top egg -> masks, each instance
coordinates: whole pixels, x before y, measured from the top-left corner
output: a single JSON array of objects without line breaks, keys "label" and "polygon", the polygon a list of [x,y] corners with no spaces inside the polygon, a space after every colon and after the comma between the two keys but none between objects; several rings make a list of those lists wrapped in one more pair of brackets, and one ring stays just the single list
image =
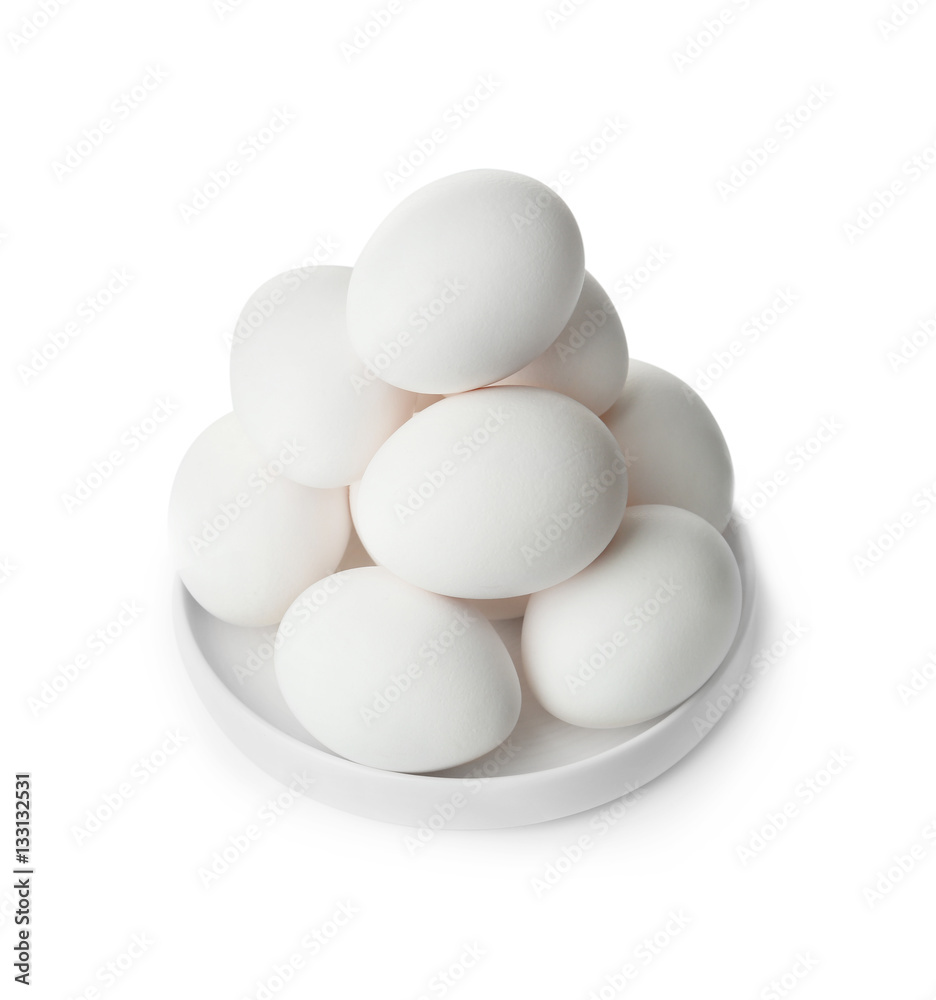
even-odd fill
[{"label": "top egg", "polygon": [[412,392],[440,394],[460,392],[484,386],[517,372],[549,347],[561,333],[575,308],[584,283],[584,254],[580,229],[566,204],[550,188],[535,179],[508,171],[480,169],[453,174],[423,187],[405,199],[385,218],[363,249],[350,278],[347,305],[348,332],[354,350],[374,377]]}]

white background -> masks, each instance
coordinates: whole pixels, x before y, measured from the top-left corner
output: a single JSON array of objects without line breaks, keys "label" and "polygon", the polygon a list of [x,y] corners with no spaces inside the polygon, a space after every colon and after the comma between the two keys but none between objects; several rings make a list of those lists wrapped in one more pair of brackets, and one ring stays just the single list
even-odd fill
[{"label": "white background", "polygon": [[[50,18],[34,0],[3,6],[1,273],[3,290],[1,612],[6,635],[2,719],[7,803],[18,768],[34,772],[34,996],[255,998],[296,953],[304,964],[278,996],[611,998],[614,976],[629,962],[637,971],[622,993],[646,996],[936,997],[933,945],[936,695],[933,611],[934,455],[936,140],[936,9],[926,4],[891,31],[889,2],[588,0],[560,20],[557,2],[406,2],[359,52],[347,48],[377,3],[72,0]],[[297,799],[226,874],[206,888],[197,873],[283,791],[228,744],[191,694],[172,639],[164,515],[173,473],[190,441],[229,407],[225,338],[251,290],[331,240],[336,263],[350,264],[380,218],[415,186],[476,165],[515,169],[561,185],[584,233],[588,267],[613,295],[635,356],[662,365],[701,389],[733,448],[739,505],[748,501],[765,602],[756,685],[693,754],[637,795],[613,825],[594,812],[533,828],[441,835],[414,855],[403,830]],[[143,610],[48,706],[31,702],[126,602]],[[124,462],[87,500],[69,510],[63,497],[116,447]],[[315,956],[300,943],[345,902],[357,913]],[[12,875],[0,891],[3,980],[12,979]],[[251,160],[236,151],[281,109],[294,120]],[[182,209],[232,157],[242,169],[194,216]],[[92,837],[75,832],[126,781],[134,793]],[[437,126],[445,138],[402,183],[389,176]],[[68,171],[55,166],[105,116],[115,127]],[[747,325],[783,290],[797,300],[754,340]],[[125,435],[166,398],[174,411],[132,450]],[[185,742],[143,784],[132,778],[173,731]],[[40,373],[26,367],[70,324],[73,335]],[[125,91],[166,74],[131,111],[115,112]],[[731,187],[732,171],[771,138],[770,154]],[[467,116],[455,109],[487,77],[494,91]],[[2,860],[12,870],[12,805],[6,806]],[[573,865],[566,849],[589,832],[595,844]],[[655,247],[669,259],[653,274],[638,270]],[[704,25],[723,9],[734,12],[715,39]],[[557,864],[567,873],[545,892],[537,883]],[[103,294],[113,271],[126,273],[119,295]],[[469,947],[482,956],[469,968],[457,966]]]}]

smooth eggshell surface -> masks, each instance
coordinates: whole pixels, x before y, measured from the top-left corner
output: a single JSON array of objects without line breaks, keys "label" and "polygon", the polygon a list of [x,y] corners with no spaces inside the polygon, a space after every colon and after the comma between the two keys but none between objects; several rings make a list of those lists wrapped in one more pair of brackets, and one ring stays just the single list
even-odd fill
[{"label": "smooth eggshell surface", "polygon": [[620,399],[601,417],[614,435],[628,462],[629,501],[630,505],[661,504],[682,507],[706,519],[720,532],[726,528],[731,514],[734,483],[732,460],[725,439],[713,415],[694,389],[667,371],[642,361],[631,359],[626,381]]},{"label": "smooth eggshell surface", "polygon": [[[461,599],[469,608],[482,614],[491,621],[504,621],[521,617],[525,611],[529,595],[487,600]],[[340,570],[377,565],[361,541],[352,522],[351,536],[347,548],[337,569]],[[357,488],[358,484],[353,484],[350,491],[352,518],[353,522]]]},{"label": "smooth eggshell surface", "polygon": [[344,316],[351,268],[323,265],[284,272],[267,282],[250,297],[241,314],[233,340],[230,364],[231,387],[234,410],[244,429],[265,455],[272,458],[285,446],[295,447],[297,454],[285,471],[287,478],[318,488],[345,486],[360,477],[375,451],[414,411],[416,396],[370,376],[349,343]]},{"label": "smooth eggshell surface", "polygon": [[620,396],[626,378],[628,366],[628,350],[624,330],[617,312],[608,295],[594,277],[586,271],[582,292],[571,317],[557,340],[542,354],[519,371],[496,384],[503,385],[527,385],[551,389],[569,396],[601,416]]},{"label": "smooth eggshell surface", "polygon": [[297,484],[283,475],[283,461],[266,461],[243,430],[233,412],[213,423],[195,440],[182,459],[173,484],[169,504],[169,530],[174,562],[186,587],[203,608],[219,618],[234,625],[261,626],[276,624],[297,595],[312,583],[334,571],[344,552],[352,529],[346,488],[321,490]]},{"label": "smooth eggshell surface", "polygon": [[384,381],[418,393],[435,394],[459,392],[486,385],[518,371],[544,351],[561,333],[577,302],[584,281],[584,254],[579,227],[564,201],[540,181],[512,172],[481,168],[454,174],[429,184],[407,197],[385,218],[362,250],[351,279],[347,304],[349,335],[358,356]]},{"label": "smooth eggshell surface", "polygon": [[490,622],[458,601],[426,592],[401,581],[381,567],[351,569],[319,581],[296,599],[280,624],[274,661],[277,680],[288,706],[308,732],[335,753],[367,766],[406,772],[428,772],[465,763],[490,751],[509,735],[520,713],[520,684],[509,653]]},{"label": "smooth eggshell surface", "polygon": [[508,386],[479,389],[440,400],[408,421],[378,450],[359,484],[353,507],[358,534],[375,561],[409,582],[434,592],[464,598],[502,598],[523,595],[556,584],[582,569],[600,553],[619,527],[627,499],[627,468],[612,434],[598,417],[581,404],[555,392],[532,387]]},{"label": "smooth eggshell surface", "polygon": [[559,585],[531,596],[523,623],[522,652],[525,676],[541,705],[562,721],[582,727],[609,728],[639,724],[669,711],[695,692],[720,665],[736,634],[741,615],[741,581],[738,567],[727,541],[706,520],[681,508],[659,505],[629,507],[617,535],[604,552],[583,572]]}]

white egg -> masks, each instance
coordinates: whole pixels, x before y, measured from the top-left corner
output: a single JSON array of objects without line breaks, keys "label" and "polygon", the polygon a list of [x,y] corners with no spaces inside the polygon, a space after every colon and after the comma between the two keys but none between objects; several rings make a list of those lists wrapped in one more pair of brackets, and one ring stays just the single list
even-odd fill
[{"label": "white egg", "polygon": [[629,507],[615,539],[595,561],[577,576],[531,597],[523,624],[522,651],[525,676],[542,707],[563,721],[582,727],[609,728],[639,724],[669,711],[695,692],[716,671],[732,644],[740,620],[742,595],[739,569],[729,545],[709,522],[681,508],[659,505]]},{"label": "white egg", "polygon": [[276,624],[296,596],[313,582],[335,571],[348,542],[351,525],[346,488],[320,490],[294,483],[283,474],[295,456],[287,449],[271,460],[263,456],[246,435],[233,412],[216,421],[198,436],[182,459],[173,484],[169,504],[169,533],[175,565],[188,591],[208,612],[233,625],[260,626]]},{"label": "white egg", "polygon": [[629,504],[664,504],[685,508],[708,520],[719,532],[725,529],[731,515],[734,481],[731,457],[724,437],[713,415],[695,390],[674,375],[651,364],[631,359],[626,381],[620,399],[601,417],[614,435],[628,462]]},{"label": "white egg", "polygon": [[403,772],[429,772],[463,763],[489,752],[508,736],[520,715],[520,684],[509,653],[489,621],[456,600],[428,593],[401,581],[381,567],[352,569],[319,581],[297,598],[280,623],[274,660],[276,676],[287,705],[310,734],[334,752],[364,765]]},{"label": "white egg", "polygon": [[[529,595],[496,599],[462,599],[463,603],[473,610],[479,612],[491,621],[504,621],[522,617],[525,611]],[[359,484],[355,483],[350,488],[350,503],[352,515],[352,528],[350,540],[338,568],[340,570],[377,565],[362,543],[353,523],[356,504],[356,497]]]},{"label": "white egg", "polygon": [[244,429],[265,455],[275,455],[285,443],[292,442],[299,453],[284,475],[307,486],[322,488],[345,486],[361,476],[367,463],[382,442],[413,414],[416,396],[371,376],[350,346],[344,317],[351,268],[324,265],[288,271],[273,278],[253,293],[242,311],[233,340],[230,364],[231,387],[234,410]]},{"label": "white egg", "polygon": [[530,385],[558,391],[575,399],[599,415],[611,407],[621,394],[628,368],[628,350],[624,330],[617,312],[607,293],[590,273],[586,272],[582,292],[570,319],[556,341],[542,354],[519,371],[496,383],[500,385]]},{"label": "white egg", "polygon": [[372,459],[356,491],[353,517],[362,541],[376,562],[409,582],[436,593],[465,598],[503,598],[524,595],[555,584],[581,570],[601,552],[618,528],[627,500],[627,469],[612,434],[594,413],[566,396],[537,387],[505,386],[480,389],[442,399],[415,416],[391,436]]},{"label": "white egg", "polygon": [[558,337],[576,305],[584,281],[584,255],[580,231],[568,207],[549,187],[534,179],[508,171],[484,169],[459,172],[427,185],[403,200],[382,222],[363,249],[353,271],[348,294],[348,326],[352,345],[373,373],[389,383],[423,394],[454,393],[486,385],[516,372],[543,352]]}]

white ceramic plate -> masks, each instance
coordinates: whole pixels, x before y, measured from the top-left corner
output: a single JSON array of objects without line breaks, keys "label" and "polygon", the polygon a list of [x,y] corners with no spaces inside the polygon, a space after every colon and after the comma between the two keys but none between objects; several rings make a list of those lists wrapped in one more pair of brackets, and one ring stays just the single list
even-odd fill
[{"label": "white ceramic plate", "polygon": [[[479,829],[524,825],[562,817],[610,802],[652,780],[686,755],[720,718],[730,699],[724,693],[748,668],[754,641],[755,571],[747,532],[734,518],[724,534],[740,565],[743,589],[742,617],[736,639],[720,667],[700,690],[668,714],[642,725],[610,730],[588,730],[562,723],[541,710],[524,687],[523,710],[509,741],[477,762],[430,775],[401,774],[368,767],[338,757],[303,731],[280,696],[273,671],[274,627],[262,629],[231,626],[212,617],[200,607],[177,577],[173,599],[173,615],[179,649],[196,691],[222,730],[242,752],[273,777],[321,802],[360,815],[413,827]],[[519,645],[520,620],[496,624],[515,660]]]}]

